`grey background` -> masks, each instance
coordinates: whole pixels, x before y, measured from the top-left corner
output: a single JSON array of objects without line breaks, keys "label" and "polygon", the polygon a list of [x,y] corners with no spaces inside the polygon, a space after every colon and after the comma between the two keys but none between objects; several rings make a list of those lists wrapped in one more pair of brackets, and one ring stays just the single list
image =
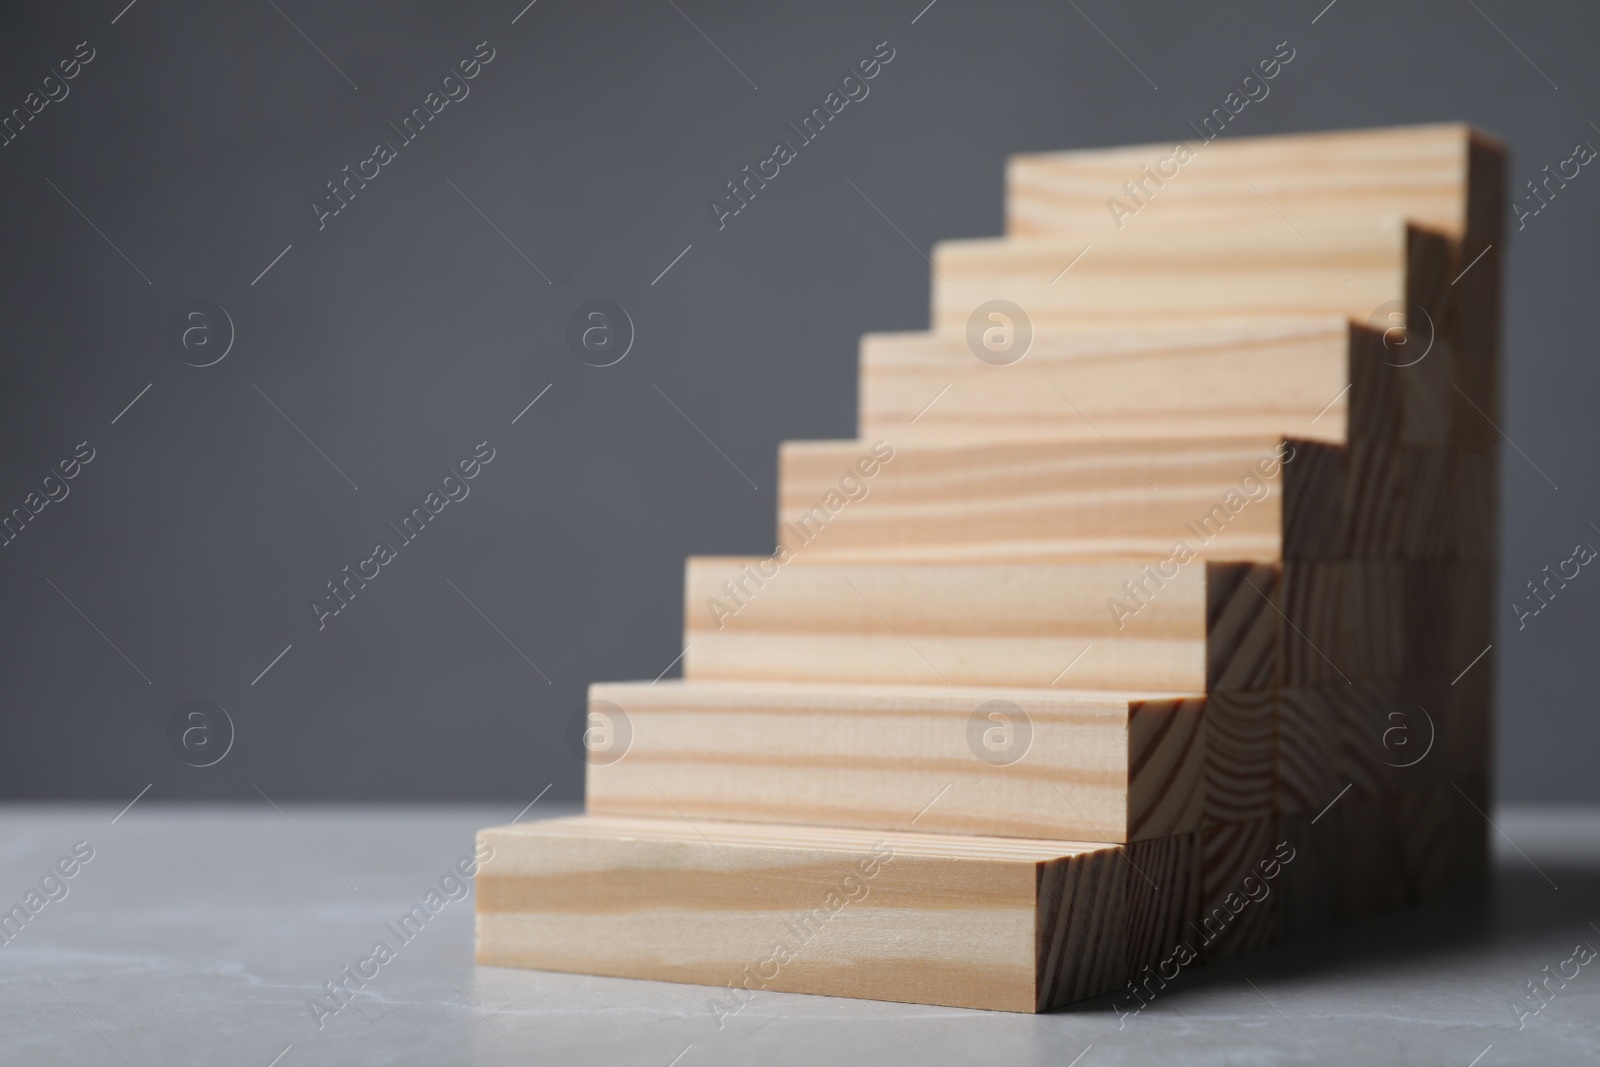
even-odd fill
[{"label": "grey background", "polygon": [[[1283,39],[1298,51],[1270,93],[1227,127],[1230,135],[1467,119],[1510,141],[1514,186],[1599,136],[1594,7],[1459,0],[1269,4],[975,4],[965,0],[881,4],[570,3],[469,3],[146,0],[74,2],[0,11],[0,109],[10,110],[85,38],[97,56],[0,156],[1,511],[9,511],[85,439],[97,457],[1,554],[0,796],[202,798],[517,798],[579,796],[581,771],[563,735],[590,679],[654,678],[680,654],[682,557],[771,549],[775,447],[782,438],[852,436],[856,336],[926,325],[930,242],[1000,230],[1003,161],[1008,152],[1177,139]],[[1589,169],[1510,242],[1504,431],[1520,450],[1505,450],[1498,793],[1510,800],[1600,800],[1593,681],[1600,579],[1583,575],[1520,633],[1508,605],[1516,589],[1596,532],[1594,306],[1600,176]],[[498,451],[473,486],[321,633],[306,603],[484,439]],[[896,59],[800,158],[720,233],[706,202],[885,39]],[[484,39],[497,53],[470,88],[320,233],[309,204]],[[639,339],[618,366],[595,370],[566,351],[567,314],[596,297],[627,307]],[[180,363],[163,338],[169,313],[196,297],[225,306],[238,335],[228,359],[203,370]],[[209,769],[186,767],[166,746],[168,715],[191,698],[225,706],[238,732],[228,757]]]}]

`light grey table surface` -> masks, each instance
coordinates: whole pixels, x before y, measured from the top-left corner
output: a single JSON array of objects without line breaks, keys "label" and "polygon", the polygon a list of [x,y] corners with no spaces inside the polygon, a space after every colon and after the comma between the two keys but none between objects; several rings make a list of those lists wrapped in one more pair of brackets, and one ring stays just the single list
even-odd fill
[{"label": "light grey table surface", "polygon": [[[1534,1005],[1527,985],[1563,968],[1581,941],[1600,948],[1600,809],[1500,809],[1491,893],[1404,910],[1302,943],[1192,971],[1121,1027],[1108,997],[1047,1016],[1027,1016],[761,992],[719,1030],[702,987],[473,967],[471,897],[448,903],[338,1014],[317,1019],[307,1004],[319,987],[368,954],[387,928],[470,850],[475,828],[510,821],[517,811],[482,807],[167,806],[147,798],[113,821],[118,805],[0,806],[0,907],[11,908],[81,841],[94,853],[0,949],[0,1064],[297,1066],[313,1064],[602,1064],[691,1067],[713,1064],[1047,1064],[1061,1067],[1137,1063],[1502,1065],[1600,1062],[1600,959],[1581,967],[1538,1014],[1519,1020],[1515,1004]],[[541,803],[528,818],[567,812]]]}]

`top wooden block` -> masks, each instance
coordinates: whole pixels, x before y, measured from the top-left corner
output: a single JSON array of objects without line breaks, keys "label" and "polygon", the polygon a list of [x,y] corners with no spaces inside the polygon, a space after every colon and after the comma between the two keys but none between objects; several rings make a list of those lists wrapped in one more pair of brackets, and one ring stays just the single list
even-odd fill
[{"label": "top wooden block", "polygon": [[1498,195],[1505,153],[1500,141],[1461,123],[1206,141],[1202,139],[1095,150],[1025,154],[1012,157],[1007,166],[1007,234],[1027,237],[1082,229],[1092,239],[1157,221],[1226,224],[1254,221],[1276,210],[1297,221],[1318,216],[1402,216],[1470,245],[1497,240],[1502,197]]}]

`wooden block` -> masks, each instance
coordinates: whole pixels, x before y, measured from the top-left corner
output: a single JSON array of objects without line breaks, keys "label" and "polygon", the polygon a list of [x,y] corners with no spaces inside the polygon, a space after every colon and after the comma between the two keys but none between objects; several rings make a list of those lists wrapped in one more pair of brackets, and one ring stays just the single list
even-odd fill
[{"label": "wooden block", "polygon": [[1454,456],[1449,450],[1403,448],[1398,456],[1404,494],[1408,503],[1402,553],[1407,560],[1442,560],[1451,555],[1460,536],[1457,531],[1459,494],[1453,471]]},{"label": "wooden block", "polygon": [[1386,560],[1364,559],[1346,561],[1342,567],[1344,579],[1341,603],[1342,613],[1338,655],[1340,667],[1352,682],[1396,679],[1403,669],[1404,647],[1404,564]]},{"label": "wooden block", "polygon": [[1445,768],[1452,781],[1462,781],[1471,776],[1488,774],[1493,765],[1493,703],[1495,674],[1494,651],[1490,650],[1453,685],[1441,685],[1445,706],[1439,729]]},{"label": "wooden block", "polygon": [[1462,801],[1449,784],[1442,782],[1403,790],[1398,796],[1397,828],[1408,899],[1422,901],[1464,888],[1458,881],[1464,866],[1463,858],[1458,853],[1463,846],[1460,813]]},{"label": "wooden block", "polygon": [[1489,881],[1491,854],[1489,844],[1492,828],[1483,814],[1493,809],[1492,772],[1486,768],[1476,772],[1470,772],[1453,779],[1450,784],[1455,802],[1452,830],[1456,843],[1454,881],[1464,889],[1480,888]]},{"label": "wooden block", "polygon": [[1399,559],[1404,556],[1406,535],[1412,521],[1413,502],[1407,493],[1409,484],[1403,458],[1396,448],[1352,446],[1349,450],[1344,481],[1346,498],[1342,513],[1344,527],[1340,541],[1351,558]]},{"label": "wooden block", "polygon": [[1396,441],[1401,431],[1402,368],[1390,366],[1382,332],[1353,324],[1341,316],[1310,316],[1287,323],[1193,323],[1163,329],[1148,322],[1116,332],[1036,334],[1024,358],[1007,366],[990,365],[976,358],[964,336],[935,333],[866,334],[860,342],[860,435],[866,439],[889,438],[896,446],[918,440],[991,442],[1018,439],[1112,440],[1217,436],[1283,436],[1315,439],[1335,444]]},{"label": "wooden block", "polygon": [[1116,989],[1128,979],[1131,944],[1145,944],[1188,906],[1181,887],[1155,894],[1132,890],[1137,876],[1116,845],[586,815],[482,830],[479,848],[492,849],[477,881],[477,963],[712,985],[707,1010],[719,1020],[740,1008],[748,990],[761,989],[1022,1012],[1040,1011]]},{"label": "wooden block", "polygon": [[1340,779],[1340,705],[1352,700],[1351,686],[1286,688],[1280,692],[1276,782],[1276,809],[1284,814],[1316,815],[1336,796],[1346,783]]},{"label": "wooden block", "polygon": [[1450,648],[1447,658],[1446,671],[1453,679],[1482,653],[1495,638],[1495,617],[1505,610],[1495,603],[1497,577],[1495,563],[1490,560],[1456,560],[1448,566],[1449,595],[1452,613],[1449,636]]},{"label": "wooden block", "polygon": [[1279,884],[1278,916],[1280,938],[1286,940],[1309,936],[1331,928],[1337,920],[1338,902],[1338,822],[1330,810],[1327,814],[1281,815],[1278,819],[1279,833],[1288,850]]},{"label": "wooden block", "polygon": [[1345,532],[1360,523],[1347,520],[1346,513],[1349,508],[1366,506],[1364,498],[1349,488],[1349,449],[1331,447],[1303,439],[1288,439],[1279,447],[1284,449],[1283,510],[1280,559],[1323,560],[1346,557],[1350,551]]},{"label": "wooden block", "polygon": [[1075,688],[1123,688],[1192,692],[1265,687],[1277,676],[1277,567],[1266,565],[1150,560],[1017,564],[839,564],[718,557],[690,558],[686,574],[685,678],[700,679],[1020,686],[1047,687],[1067,677]]},{"label": "wooden block", "polygon": [[1130,843],[1121,850],[1131,872],[1126,876],[1129,899],[1128,970],[1130,981],[1138,981],[1141,975],[1157,969],[1174,954],[1179,945],[1192,942],[1191,934],[1199,914],[1201,879],[1199,835],[1192,832]]},{"label": "wooden block", "polygon": [[1200,916],[1196,927],[1201,936],[1201,955],[1209,961],[1226,958],[1240,953],[1263,948],[1275,942],[1280,923],[1274,880],[1266,877],[1267,871],[1280,867],[1287,851],[1278,852],[1275,820],[1270,818],[1245,822],[1207,824],[1200,832],[1201,866]]},{"label": "wooden block", "polygon": [[1451,497],[1454,502],[1451,530],[1454,536],[1449,555],[1455,560],[1492,561],[1497,557],[1499,540],[1498,457],[1496,453],[1478,454],[1457,450],[1452,453],[1452,484]]},{"label": "wooden block", "polygon": [[[592,813],[718,819],[1114,842],[1171,837],[1199,826],[1206,756],[1204,698],[1193,695],[1033,689],[667,681],[593,685],[590,706],[626,720],[631,743],[622,758],[590,764],[586,774],[587,809]],[[1246,778],[1256,767],[1229,768],[1240,789],[1262,788]]]},{"label": "wooden block", "polygon": [[1203,799],[1203,821],[1237,823],[1267,819],[1273,815],[1276,789],[1277,690],[1269,688],[1253,690],[1218,690],[1207,696],[1205,738],[1205,783]]},{"label": "wooden block", "polygon": [[785,442],[779,459],[779,544],[810,561],[1050,561],[1112,554],[1166,556],[1180,540],[1203,558],[1273,562],[1286,558],[1323,558],[1339,553],[1344,450],[1318,441],[1260,438],[1113,441],[1099,440],[900,445],[869,479],[855,465],[875,447],[858,441]]},{"label": "wooden block", "polygon": [[1446,782],[1449,776],[1454,712],[1451,708],[1447,683],[1437,680],[1405,678],[1395,681],[1363,683],[1327,690],[1336,714],[1338,738],[1336,776],[1340,784],[1350,783],[1356,799],[1394,798],[1404,791]]},{"label": "wooden block", "polygon": [[1408,561],[1403,568],[1403,634],[1401,644],[1403,656],[1403,676],[1412,682],[1448,677],[1457,657],[1452,633],[1457,599],[1452,580],[1454,570],[1449,564]]},{"label": "wooden block", "polygon": [[1489,420],[1500,424],[1500,351],[1503,250],[1506,246],[1506,206],[1510,199],[1507,177],[1507,155],[1503,144],[1476,132],[1469,143],[1468,227],[1457,248],[1451,276],[1458,295],[1454,303],[1457,320],[1451,331],[1461,341],[1461,357],[1456,364],[1456,381],[1461,399],[1479,417],[1470,419],[1465,411],[1455,420],[1453,446],[1458,450],[1492,457],[1499,448],[1499,435]]},{"label": "wooden block", "polygon": [[1281,567],[1214,562],[1206,565],[1207,692],[1260,690],[1282,683],[1281,620],[1284,616]]},{"label": "wooden block", "polygon": [[[1185,141],[1193,157],[1178,166],[1172,143],[1011,156],[1006,169],[1006,232],[1015,235],[1038,235],[1070,230],[1098,230],[1107,241],[1124,231],[1150,223],[1193,222],[1228,225],[1253,221],[1275,208],[1295,220],[1321,216],[1403,215],[1459,239],[1469,234],[1498,239],[1503,190],[1484,190],[1485,168],[1504,156],[1504,148],[1481,132],[1457,123],[1297,134]],[[1129,202],[1124,182],[1144,183],[1143,206]],[[1132,217],[1110,209],[1112,199],[1138,209]],[[1156,169],[1161,160],[1170,160],[1149,179],[1144,168]]]},{"label": "wooden block", "polygon": [[1380,560],[1292,560],[1284,563],[1282,607],[1284,612],[1283,685],[1291,687],[1331,686],[1396,677],[1403,666],[1404,596],[1404,565]]},{"label": "wooden block", "polygon": [[1338,826],[1336,868],[1339,918],[1343,921],[1355,920],[1404,904],[1407,896],[1407,884],[1398,831],[1398,803],[1393,796],[1359,799],[1346,794],[1324,818],[1336,818]]},{"label": "wooden block", "polygon": [[1347,664],[1349,658],[1344,647],[1346,636],[1346,578],[1349,568],[1338,561],[1286,561],[1282,569],[1283,582],[1281,599],[1283,618],[1281,686],[1302,687],[1347,683],[1352,680]]},{"label": "wooden block", "polygon": [[[1448,266],[1454,261],[1446,238],[1393,217],[1312,221],[1293,227],[1269,212],[1265,218],[1220,229],[1205,227],[1130,228],[1094,247],[1061,276],[1092,239],[1081,233],[1047,237],[948,241],[933,246],[932,322],[934,330],[964,337],[975,312],[990,301],[1006,300],[1023,310],[1035,336],[1053,333],[1097,333],[1205,323],[1291,323],[1310,315],[1345,315],[1363,323],[1383,307],[1406,308],[1405,323],[1433,322],[1441,334],[1451,322]],[[1432,356],[1410,369],[1428,368]]]},{"label": "wooden block", "polygon": [[[1391,795],[1399,786],[1396,777],[1396,763],[1409,761],[1411,755],[1401,757],[1398,752],[1411,746],[1413,733],[1418,743],[1425,743],[1424,732],[1401,693],[1398,681],[1363,681],[1347,688],[1347,696],[1332,701],[1331,707],[1336,719],[1337,746],[1335,778],[1341,788],[1344,783],[1351,783],[1350,798],[1365,799]],[[1401,732],[1391,733],[1397,726]]]}]

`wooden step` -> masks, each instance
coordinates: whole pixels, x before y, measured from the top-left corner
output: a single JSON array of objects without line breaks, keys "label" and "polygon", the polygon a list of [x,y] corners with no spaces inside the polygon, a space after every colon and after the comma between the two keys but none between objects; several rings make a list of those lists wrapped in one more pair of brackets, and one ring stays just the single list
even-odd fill
[{"label": "wooden step", "polygon": [[[1503,146],[1462,125],[1192,143],[1174,172],[1149,176],[1174,145],[1018,157],[1008,167],[1008,239],[945,242],[933,250],[932,332],[869,336],[861,342],[860,441],[788,443],[780,459],[778,544],[773,558],[691,558],[686,570],[684,682],[595,685],[587,711],[627,743],[587,762],[590,816],[487,830],[479,886],[479,962],[711,984],[706,1010],[719,1027],[760,988],[1024,1011],[1170,979],[1170,971],[1483,880],[1491,777],[1500,278],[1506,186]],[[979,342],[991,326],[1029,343],[994,352]],[[1256,467],[1290,442],[1295,459]]]},{"label": "wooden step", "polygon": [[1194,835],[1183,835],[1129,846],[699,821],[582,816],[481,830],[479,852],[488,852],[477,878],[477,963],[710,985],[706,1012],[720,1025],[759,989],[1023,1012],[1041,1011],[1120,988],[1141,968],[1167,958],[1187,940],[1198,901]]},{"label": "wooden step", "polygon": [[1462,123],[1208,140],[1202,135],[1176,142],[1097,149],[1022,154],[1011,157],[1006,167],[1006,232],[1018,236],[1098,229],[1109,235],[1120,229],[1157,222],[1249,223],[1276,209],[1291,218],[1404,216],[1456,239],[1498,240],[1499,199],[1489,202],[1489,187],[1497,183],[1506,152],[1501,141]]},{"label": "wooden step", "polygon": [[[1204,226],[1131,227],[1100,243],[1083,231],[1039,237],[944,241],[933,246],[932,328],[964,337],[979,306],[995,300],[1008,300],[1023,309],[1036,336],[1066,332],[1105,332],[1208,323],[1274,325],[1320,315],[1341,315],[1363,322],[1390,302],[1401,302],[1416,323],[1429,317],[1442,334],[1449,325],[1451,245],[1444,236],[1394,217],[1352,220],[1312,220],[1297,226],[1268,211],[1266,218],[1220,228]],[[1450,359],[1428,357],[1415,369],[1446,366]]]},{"label": "wooden step", "polygon": [[1124,843],[1193,831],[1200,826],[1204,777],[1213,773],[1271,790],[1270,749],[1253,767],[1237,761],[1205,771],[1205,698],[1190,694],[897,685],[883,686],[698,681],[596,684],[589,689],[590,720],[627,733],[626,750],[588,765],[585,796],[590,813],[738,820]]},{"label": "wooden step", "polygon": [[[1114,440],[1252,435],[1308,438],[1335,444],[1396,439],[1400,432],[1399,381],[1380,333],[1339,317],[1314,317],[1288,324],[1199,325],[1174,329],[1142,328],[1117,332],[1037,335],[1021,361],[995,366],[976,359],[964,336],[934,332],[866,334],[860,342],[859,427],[863,439],[887,438],[897,445],[931,439],[939,441],[1031,439]],[[1407,433],[1409,443],[1427,445],[1426,428],[1420,425]]]},{"label": "wooden step", "polygon": [[1209,562],[1180,555],[1057,563],[811,563],[801,556],[784,565],[778,558],[691,557],[686,567],[685,679],[1043,687],[1064,682],[1075,687],[1200,692],[1267,687],[1279,680],[1279,568],[1271,565]]},{"label": "wooden step", "polygon": [[[1191,541],[1202,558],[1275,562],[1288,558],[1329,558],[1346,554],[1345,450],[1318,442],[1271,437],[1202,439],[1019,441],[984,444],[924,442],[877,450],[887,458],[864,467],[857,462],[873,448],[861,441],[786,442],[780,451],[778,543],[811,561],[1049,561],[1117,554],[1165,555],[1179,538]],[[1348,504],[1378,510],[1377,516],[1350,515],[1350,525],[1364,529],[1385,518],[1401,523],[1402,502],[1391,495],[1364,494]],[[1401,527],[1387,538],[1398,545]]]},{"label": "wooden step", "polygon": [[1407,564],[1382,561],[1293,559],[1278,565],[1167,556],[1030,563],[944,562],[813,562],[800,555],[783,564],[780,557],[690,557],[686,571],[684,678],[707,680],[1077,688],[1210,693],[1340,684],[1398,678],[1402,662]]}]

